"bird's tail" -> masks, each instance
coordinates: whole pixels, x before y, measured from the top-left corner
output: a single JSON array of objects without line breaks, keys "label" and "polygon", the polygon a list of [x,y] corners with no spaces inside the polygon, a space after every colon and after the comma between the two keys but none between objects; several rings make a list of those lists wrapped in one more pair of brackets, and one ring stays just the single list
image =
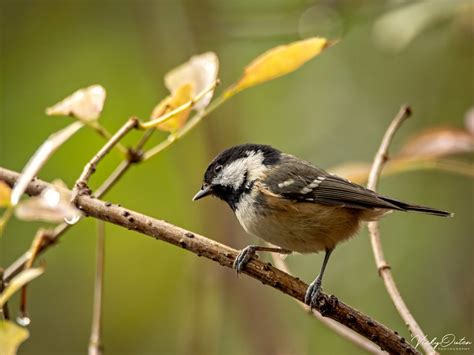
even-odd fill
[{"label": "bird's tail", "polygon": [[453,217],[454,215],[453,213],[432,208],[423,206],[405,203],[400,201],[385,197],[380,196],[380,198],[385,201],[399,208],[396,208],[403,211],[413,211],[418,212],[444,217]]}]

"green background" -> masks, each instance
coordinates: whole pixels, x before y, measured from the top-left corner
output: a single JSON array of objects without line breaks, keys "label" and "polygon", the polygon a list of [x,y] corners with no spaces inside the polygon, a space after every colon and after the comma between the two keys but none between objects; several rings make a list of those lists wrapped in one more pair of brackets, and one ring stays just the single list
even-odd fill
[{"label": "green background", "polygon": [[[107,99],[100,122],[113,132],[131,115],[147,118],[156,103],[168,94],[162,79],[165,73],[194,54],[212,50],[220,57],[222,88],[237,80],[245,65],[268,48],[314,35],[342,38],[341,42],[291,75],[242,92],[213,113],[187,137],[147,163],[131,169],[105,199],[184,227],[239,249],[251,242],[227,207],[213,198],[191,203],[209,160],[225,147],[246,142],[267,143],[327,168],[348,161],[370,161],[390,120],[403,102],[410,103],[415,114],[396,135],[394,150],[409,137],[429,127],[444,125],[463,127],[464,115],[474,102],[473,29],[465,24],[460,13],[435,22],[398,53],[385,50],[374,42],[374,22],[396,6],[395,2],[361,1],[102,1],[2,0],[0,10],[0,158],[1,166],[20,171],[34,151],[49,134],[67,125],[72,119],[45,116],[44,109],[81,87],[99,83],[107,89]],[[180,249],[115,226],[107,225],[104,326],[104,341],[107,354],[350,354],[364,353],[309,316],[288,297],[245,276],[237,279],[235,272]],[[450,333],[473,341],[473,226],[472,221],[473,183],[467,177],[434,171],[404,173],[382,179],[380,192],[400,199],[453,211],[456,218],[446,219],[416,214],[393,213],[381,223],[383,244],[397,282],[410,309],[430,338]],[[21,347],[20,354],[85,354],[90,332],[97,224],[89,218],[72,229],[43,258],[46,262],[46,273],[29,286],[30,339]],[[358,237],[340,246],[334,253],[326,275],[324,289],[409,338],[409,333],[395,310],[376,271],[365,227]],[[60,178],[71,187],[85,164],[104,142],[89,129],[83,129],[57,152],[38,175],[48,181]],[[5,267],[29,247],[36,230],[43,223],[26,223],[13,219],[0,242],[0,265]],[[287,259],[292,271],[308,283],[316,276],[323,255],[293,255]],[[111,153],[92,178],[92,186],[97,187],[119,161],[119,154]],[[164,133],[155,134],[150,147],[166,137]],[[131,145],[140,136],[134,132],[124,142]],[[9,303],[12,314],[17,312],[18,298]]]}]

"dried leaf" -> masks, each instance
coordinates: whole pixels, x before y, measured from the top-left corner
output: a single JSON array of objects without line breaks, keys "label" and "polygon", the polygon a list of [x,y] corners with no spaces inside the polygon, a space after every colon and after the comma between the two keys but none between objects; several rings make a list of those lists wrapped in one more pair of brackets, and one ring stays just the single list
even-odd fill
[{"label": "dried leaf", "polygon": [[11,194],[11,190],[10,186],[5,183],[4,181],[0,181],[0,208],[3,207],[8,207],[10,204]]},{"label": "dried leaf", "polygon": [[[192,97],[205,90],[213,84],[217,79],[219,67],[219,63],[217,55],[213,52],[208,52],[203,54],[192,56],[189,61],[181,65],[167,73],[164,80],[166,87],[171,91],[173,98],[177,91],[182,88],[185,84],[192,84]],[[203,110],[208,105],[211,100],[213,95],[213,90],[207,94],[194,105],[194,108],[199,111]]]},{"label": "dried leaf", "polygon": [[75,122],[65,128],[50,135],[46,141],[41,145],[30,159],[24,168],[21,175],[14,188],[11,195],[11,203],[14,207],[18,203],[22,195],[26,189],[29,183],[55,151],[84,125],[80,122]]},{"label": "dried leaf", "polygon": [[279,77],[294,71],[311,59],[319,54],[331,44],[327,39],[315,37],[304,40],[291,43],[287,45],[279,46],[269,50],[258,57],[247,66],[242,77],[229,91],[227,95],[232,95],[244,89]]},{"label": "dried leaf", "polygon": [[366,182],[371,166],[369,163],[359,162],[349,162],[335,167],[330,169],[330,172],[347,179],[355,183],[361,184]]},{"label": "dried leaf", "polygon": [[54,115],[71,116],[83,121],[90,121],[98,119],[102,111],[106,96],[106,91],[101,85],[93,85],[92,86],[85,88],[79,90],[53,106],[46,109],[46,115]]},{"label": "dried leaf", "polygon": [[15,355],[20,345],[29,337],[29,333],[27,329],[19,326],[12,322],[4,320],[0,320],[0,349],[2,350],[1,354],[6,355]]},{"label": "dried leaf", "polygon": [[[468,132],[472,135],[474,135],[474,107],[472,107],[466,112],[465,117],[465,126]],[[473,7],[474,9],[474,6]]]},{"label": "dried leaf", "polygon": [[42,274],[45,268],[39,267],[37,268],[29,268],[21,272],[17,275],[9,282],[7,287],[3,291],[0,295],[0,308],[11,298],[11,296],[25,285]]},{"label": "dried leaf", "polygon": [[432,158],[455,154],[474,152],[474,136],[468,132],[463,130],[449,127],[440,127],[427,130],[411,138],[402,148],[397,157],[416,158],[423,157]]},{"label": "dried leaf", "polygon": [[71,198],[70,191],[66,189],[64,183],[53,182],[52,186],[42,191],[40,195],[31,198],[25,201],[18,206],[15,211],[15,215],[19,218],[27,221],[40,220],[53,223],[61,222],[65,219],[71,220],[82,213],[70,202]]},{"label": "dried leaf", "polygon": [[[154,109],[151,115],[151,119],[157,119],[184,104],[192,100],[193,96],[193,85],[189,83],[183,85],[179,88],[171,95],[162,100]],[[155,126],[162,131],[173,132],[182,127],[187,120],[191,111],[191,107],[190,107],[174,115],[165,122]]]}]

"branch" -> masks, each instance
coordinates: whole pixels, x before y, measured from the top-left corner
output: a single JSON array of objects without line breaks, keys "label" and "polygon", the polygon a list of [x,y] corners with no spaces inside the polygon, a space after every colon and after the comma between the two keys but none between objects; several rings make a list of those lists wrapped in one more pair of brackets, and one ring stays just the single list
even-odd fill
[{"label": "branch", "polygon": [[[86,195],[79,195],[75,202],[77,207],[88,216],[121,226],[177,246],[216,262],[231,269],[238,252],[229,247],[194,233],[168,223]],[[334,296],[322,294],[316,308],[323,316],[328,317],[344,325],[362,335],[390,353],[405,354],[413,354],[417,351],[395,332],[364,314],[340,301]],[[251,260],[245,269],[244,273],[302,302],[308,285],[302,281],[285,273],[280,270],[258,260]],[[50,185],[43,181],[37,179],[28,185],[26,192],[31,195],[37,195]],[[12,186],[19,177],[18,173],[0,167],[0,179]]]},{"label": "branch", "polygon": [[[386,288],[398,312],[407,325],[412,335],[418,339],[426,339],[424,333],[410,312],[403,299],[394,280],[388,263],[385,258],[380,238],[380,232],[378,222],[370,222],[368,226],[372,248],[376,264],[379,274],[382,278]],[[383,168],[388,159],[388,150],[391,142],[396,132],[401,125],[411,114],[410,106],[404,105],[401,109],[388,128],[383,138],[378,151],[376,155],[369,175],[367,187],[372,190],[376,190],[379,178]],[[420,342],[424,351],[429,354],[438,354],[429,342]]]}]

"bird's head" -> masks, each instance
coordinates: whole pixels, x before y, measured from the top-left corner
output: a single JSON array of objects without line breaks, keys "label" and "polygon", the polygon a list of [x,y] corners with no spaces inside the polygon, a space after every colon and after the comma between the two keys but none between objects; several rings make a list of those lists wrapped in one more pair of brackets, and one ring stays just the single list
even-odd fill
[{"label": "bird's head", "polygon": [[206,196],[211,195],[215,196],[227,202],[233,210],[243,194],[250,192],[251,187],[256,180],[263,177],[268,166],[275,164],[279,161],[281,152],[267,145],[251,144],[245,144],[232,147],[220,153],[209,165],[204,175],[204,180],[200,191],[194,196],[193,200],[197,200]]}]

